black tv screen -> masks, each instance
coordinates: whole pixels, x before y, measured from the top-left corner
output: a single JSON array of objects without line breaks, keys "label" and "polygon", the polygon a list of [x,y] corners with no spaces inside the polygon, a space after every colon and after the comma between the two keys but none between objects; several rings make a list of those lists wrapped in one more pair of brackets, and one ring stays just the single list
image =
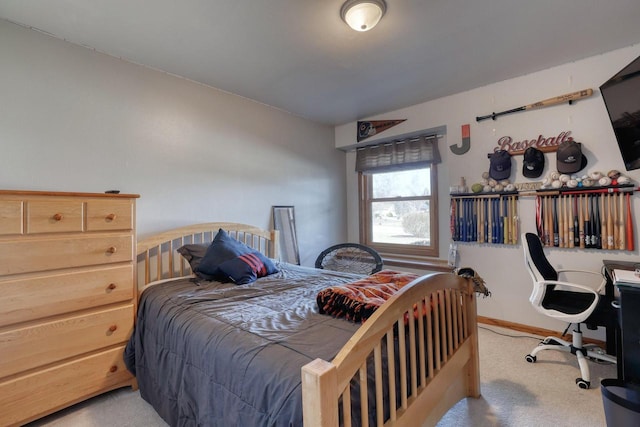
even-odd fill
[{"label": "black tv screen", "polygon": [[625,166],[627,171],[640,168],[640,56],[612,77],[600,87],[601,91]]}]

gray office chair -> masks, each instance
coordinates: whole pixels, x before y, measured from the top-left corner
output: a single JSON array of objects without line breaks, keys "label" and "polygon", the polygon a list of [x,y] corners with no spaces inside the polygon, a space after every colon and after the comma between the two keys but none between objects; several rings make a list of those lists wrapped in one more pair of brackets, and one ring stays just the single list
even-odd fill
[{"label": "gray office chair", "polygon": [[315,262],[315,267],[321,269],[326,269],[336,271],[349,272],[370,275],[383,269],[383,261],[380,255],[374,249],[364,245],[353,243],[344,243],[332,246],[320,253]]},{"label": "gray office chair", "polygon": [[[555,270],[545,256],[541,240],[535,233],[523,233],[522,238],[526,267],[533,281],[533,289],[529,300],[537,311],[547,316],[570,323],[562,335],[564,336],[572,323],[576,326],[572,333],[572,342],[551,336],[545,338],[530,354],[526,355],[525,360],[531,363],[537,362],[537,353],[546,350],[555,350],[569,352],[576,355],[580,369],[581,377],[576,379],[576,384],[583,389],[588,389],[590,385],[590,374],[587,358],[595,359],[612,363],[616,363],[616,358],[606,354],[604,350],[592,344],[583,345],[582,335],[580,324],[585,323],[588,328],[595,328],[606,324],[615,314],[610,304],[600,293],[606,284],[606,280],[601,273],[582,270]],[[588,286],[559,280],[560,275],[570,272],[599,276],[600,284],[595,290]]]}]

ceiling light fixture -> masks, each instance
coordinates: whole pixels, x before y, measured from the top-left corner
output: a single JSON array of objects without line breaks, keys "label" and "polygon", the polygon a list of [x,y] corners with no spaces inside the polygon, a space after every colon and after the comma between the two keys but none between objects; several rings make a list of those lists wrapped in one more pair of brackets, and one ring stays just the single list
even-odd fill
[{"label": "ceiling light fixture", "polygon": [[353,29],[360,32],[367,31],[375,27],[386,12],[386,4],[384,0],[347,0],[343,5],[340,12],[342,19]]}]

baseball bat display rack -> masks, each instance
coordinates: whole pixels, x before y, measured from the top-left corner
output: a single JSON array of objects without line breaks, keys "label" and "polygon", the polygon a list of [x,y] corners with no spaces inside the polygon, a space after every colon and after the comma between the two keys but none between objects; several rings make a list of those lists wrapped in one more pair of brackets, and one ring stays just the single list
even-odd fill
[{"label": "baseball bat display rack", "polygon": [[630,197],[637,189],[633,185],[625,186],[563,189],[553,190],[537,190],[536,195],[536,229],[544,245],[550,247],[634,251],[633,216],[631,210],[631,201]]},{"label": "baseball bat display rack", "polygon": [[452,194],[450,204],[450,224],[452,239],[457,242],[464,242],[488,244],[498,244],[515,245],[518,241],[518,192],[503,192],[499,193],[480,194],[474,193]]}]

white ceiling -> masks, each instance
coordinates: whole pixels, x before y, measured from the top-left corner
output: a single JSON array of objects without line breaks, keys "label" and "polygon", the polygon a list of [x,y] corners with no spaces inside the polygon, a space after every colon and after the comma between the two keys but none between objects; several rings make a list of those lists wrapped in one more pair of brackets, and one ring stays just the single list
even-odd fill
[{"label": "white ceiling", "polygon": [[339,17],[341,0],[0,0],[0,18],[43,31],[71,42],[228,91],[321,123],[336,125],[390,111],[631,45],[640,43],[640,0],[387,0],[387,12],[377,27],[366,33],[353,32]]}]

